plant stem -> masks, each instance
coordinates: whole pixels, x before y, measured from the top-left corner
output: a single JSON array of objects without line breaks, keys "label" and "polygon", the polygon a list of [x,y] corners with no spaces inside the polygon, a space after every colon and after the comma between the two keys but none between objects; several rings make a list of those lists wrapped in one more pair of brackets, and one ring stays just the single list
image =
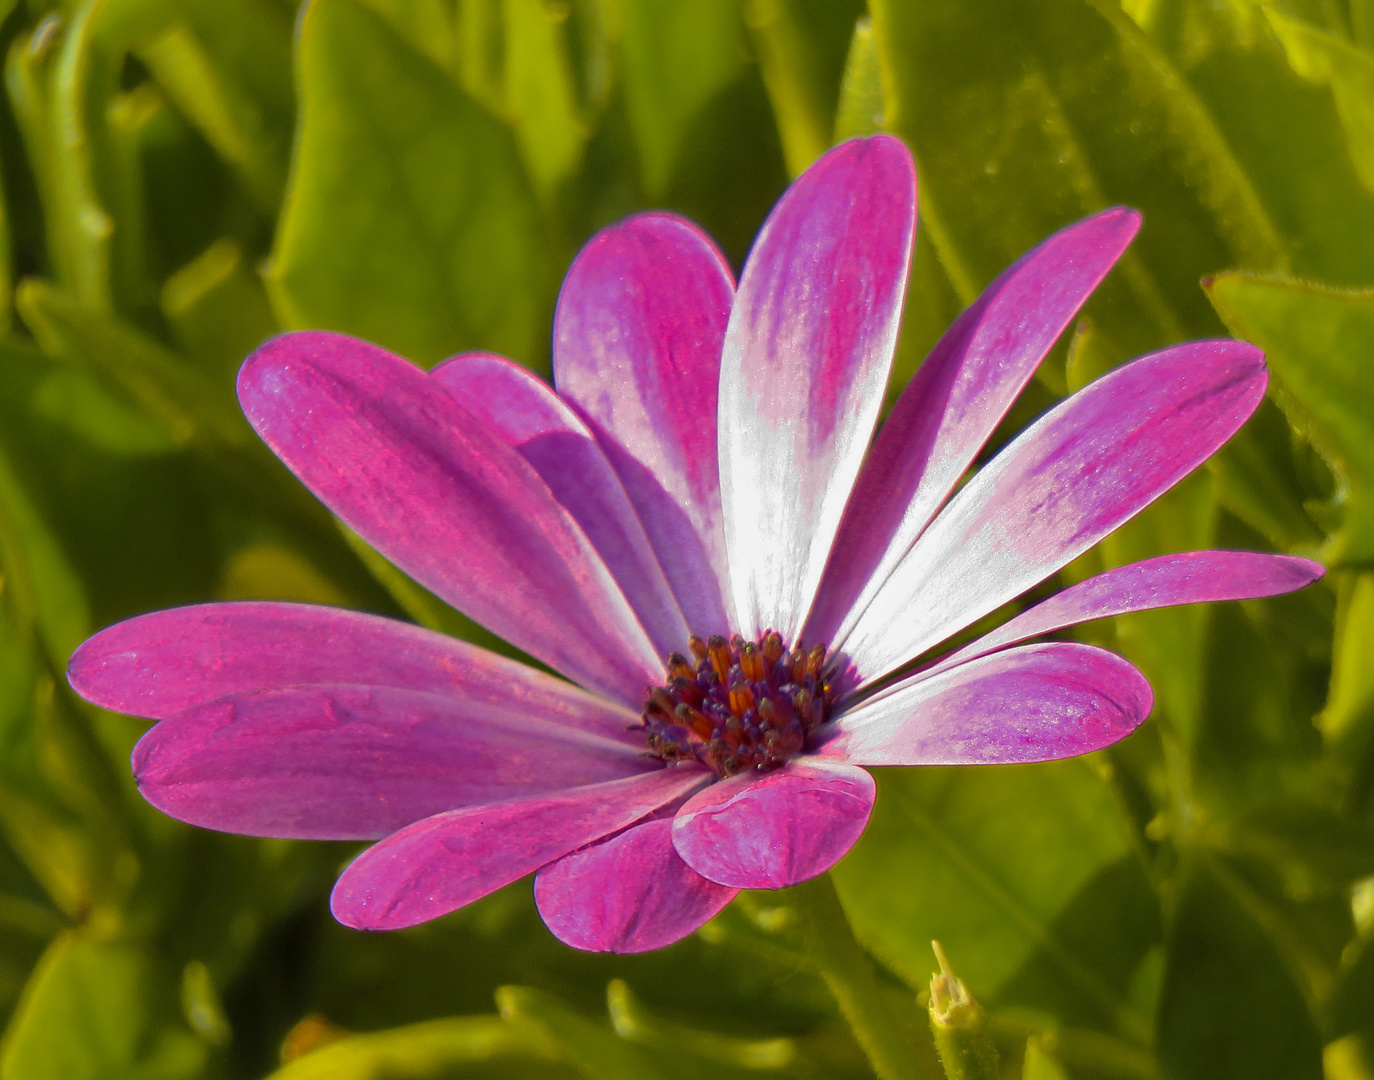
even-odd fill
[{"label": "plant stem", "polygon": [[[880,1080],[933,1080],[941,1075],[928,1042],[922,1038],[913,996],[899,989],[888,989],[880,981],[871,959],[855,938],[828,873],[788,890],[786,901],[796,912],[810,959],[820,972]],[[913,999],[907,1007],[902,1004],[910,995]]]},{"label": "plant stem", "polygon": [[944,953],[938,942],[931,943],[940,966],[940,972],[932,978],[929,1010],[930,1024],[937,1049],[948,1080],[997,1080],[1000,1075],[999,1056],[988,1035],[989,1018],[985,1010],[968,992],[961,980],[954,974]]}]

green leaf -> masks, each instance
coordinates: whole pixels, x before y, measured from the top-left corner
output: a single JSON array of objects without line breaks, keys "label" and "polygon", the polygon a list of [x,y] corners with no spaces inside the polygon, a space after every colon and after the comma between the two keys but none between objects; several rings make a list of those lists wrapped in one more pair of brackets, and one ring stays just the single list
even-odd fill
[{"label": "green leaf", "polygon": [[52,533],[11,468],[2,449],[0,452],[0,594],[26,632],[38,631],[54,670],[63,670],[72,651],[92,631],[84,587]]},{"label": "green leaf", "polygon": [[[385,19],[402,39],[411,47],[427,56],[438,66],[448,71],[460,69],[458,47],[473,48],[476,44],[467,26],[459,33],[457,19],[467,19],[472,9],[481,9],[500,0],[460,4],[458,13],[445,0],[362,0],[366,5]],[[490,104],[486,99],[465,85],[465,89],[484,104]]]},{"label": "green leaf", "polygon": [[163,1000],[157,965],[147,953],[128,945],[100,943],[71,932],[57,939],[37,966],[7,1032],[0,1071],[11,1080],[47,1080],[53,1076],[69,1080],[183,1080],[198,1076],[206,1064],[207,1047],[173,1019],[175,1002]]},{"label": "green leaf", "polygon": [[354,0],[317,0],[304,13],[299,38],[298,72],[303,118],[292,175],[267,281],[281,323],[292,328],[325,327],[363,336],[427,365],[464,348],[492,349],[537,366],[544,362],[553,282],[544,230],[510,132],[460,90],[429,58],[415,51],[380,17]]},{"label": "green leaf", "polygon": [[667,1020],[654,1014],[623,979],[614,979],[607,986],[607,1007],[613,1027],[621,1038],[666,1050],[684,1051],[721,1065],[751,1069],[780,1069],[792,1063],[798,1056],[797,1041],[791,1038],[747,1039],[700,1030]]},{"label": "green leaf", "polygon": [[1284,47],[1290,64],[1297,73],[1310,81],[1330,85],[1345,131],[1351,157],[1366,187],[1374,192],[1374,57],[1338,38],[1266,7],[1265,15]]},{"label": "green leaf", "polygon": [[237,169],[261,208],[268,213],[275,211],[286,179],[285,142],[280,131],[270,136],[265,122],[252,103],[223,79],[215,64],[188,24],[177,20],[140,46],[137,53],[175,105],[191,120],[225,161]]},{"label": "green leaf", "polygon": [[1328,740],[1338,742],[1345,738],[1374,702],[1374,667],[1366,661],[1374,650],[1374,573],[1342,574],[1338,583],[1338,605],[1330,687],[1325,707],[1317,722]]},{"label": "green leaf", "polygon": [[844,45],[853,35],[856,20],[863,12],[863,6],[846,0],[747,0],[744,11],[760,67],[777,120],[789,173],[797,177],[831,145],[835,132],[836,109],[846,56]]},{"label": "green leaf", "polygon": [[1032,1038],[1027,1043],[1023,1067],[1022,1080],[1069,1080],[1068,1075],[1051,1051],[1044,1047],[1043,1040]]},{"label": "green leaf", "polygon": [[557,1063],[555,1049],[539,1031],[526,1025],[513,1025],[493,1016],[473,1016],[435,1020],[386,1031],[348,1036],[308,1053],[271,1074],[270,1080],[437,1080],[441,1077],[510,1077],[514,1080],[569,1080],[578,1074]]},{"label": "green leaf", "polygon": [[21,284],[16,300],[21,314],[48,355],[80,365],[120,391],[148,419],[162,427],[177,443],[199,442],[240,447],[255,444],[252,435],[233,402],[224,398],[204,375],[187,362],[124,323],[93,310],[41,280],[29,279]]},{"label": "green leaf", "polygon": [[1088,309],[1129,353],[1195,333],[1214,333],[1215,322],[1192,283],[1203,273],[1234,262],[1263,269],[1284,265],[1284,245],[1248,179],[1208,114],[1180,76],[1115,3],[1079,0],[981,0],[960,4],[928,4],[908,0],[877,0],[871,6],[888,99],[884,122],[912,145],[918,161],[924,221],[963,304],[1022,253],[1063,225],[1113,203],[1129,203],[1145,210],[1147,227],[1118,270],[1099,290]]},{"label": "green leaf", "polygon": [[838,142],[855,137],[874,134],[882,129],[884,122],[884,100],[878,51],[871,19],[864,15],[855,24],[841,84],[835,120],[834,139]]},{"label": "green leaf", "polygon": [[1174,1080],[1322,1080],[1321,1039],[1300,989],[1275,947],[1244,902],[1210,865],[1198,858],[1184,878],[1168,934],[1167,964],[1157,1020],[1157,1047],[1163,1074]]},{"label": "green leaf", "polygon": [[668,1073],[656,1067],[651,1056],[637,1046],[618,1037],[610,1027],[584,1017],[547,992],[527,987],[507,986],[496,991],[497,1005],[504,1019],[536,1032],[548,1043],[559,1048],[561,1055],[587,1077],[597,1080],[662,1080]]},{"label": "green leaf", "polygon": [[226,394],[232,393],[236,374],[249,353],[278,330],[261,280],[249,267],[241,246],[223,237],[167,279],[162,289],[161,306],[184,352],[201,364]]},{"label": "green leaf", "polygon": [[[1209,111],[1285,241],[1294,274],[1358,285],[1374,278],[1374,198],[1356,173],[1331,93],[1296,76],[1264,15],[1267,6],[1252,0],[1221,5],[1189,0],[1161,0],[1125,5],[1161,51],[1165,53]],[[1289,2],[1282,7],[1287,14],[1329,24],[1330,7]]]},{"label": "green leaf", "polygon": [[861,946],[830,875],[824,875],[786,890],[778,897],[787,905],[770,914],[773,919],[785,918],[784,928],[795,929],[808,963],[821,975],[880,1080],[910,1080],[924,1072],[933,1073],[933,1045],[906,1006],[906,995],[897,994],[880,978],[870,957]]},{"label": "green leaf", "polygon": [[878,770],[879,791],[873,817],[862,839],[832,873],[857,936],[913,987],[923,987],[931,971],[929,941],[938,938],[955,957],[972,992],[995,1009],[1011,1001],[1054,1012],[1063,1020],[1142,1035],[1146,1024],[1126,1000],[1129,977],[1157,935],[1157,916],[1140,871],[1132,865],[1132,843],[1106,786],[1090,765],[1081,760],[1039,765]]},{"label": "green leaf", "polygon": [[652,202],[662,199],[678,166],[688,131],[708,104],[737,78],[746,60],[739,0],[686,0],[668,5],[656,0],[626,0],[623,6],[622,71],[627,109],[640,155],[644,189]]},{"label": "green leaf", "polygon": [[[1121,616],[1115,620],[1123,652],[1146,673],[1156,694],[1156,707],[1185,739],[1191,741],[1198,727],[1203,700],[1203,642],[1211,609],[1203,605],[1187,605]],[[1117,567],[1162,554],[1204,549],[1211,546],[1214,516],[1213,483],[1209,473],[1197,472],[1183,481],[1101,543],[1100,550],[1106,567]]]},{"label": "green leaf", "polygon": [[1374,393],[1367,375],[1367,359],[1374,349],[1374,292],[1347,292],[1300,282],[1228,272],[1206,282],[1207,293],[1231,332],[1264,348],[1272,372],[1276,399],[1294,424],[1331,463],[1342,483],[1336,500],[1343,513],[1340,529],[1322,551],[1323,561],[1336,565],[1360,564],[1374,560],[1374,509],[1369,488],[1374,479],[1374,434],[1368,418],[1374,414]]},{"label": "green leaf", "polygon": [[1346,962],[1342,966],[1338,981],[1325,1010],[1323,1033],[1329,1040],[1353,1033],[1362,1034],[1366,1039],[1374,1034],[1374,938],[1365,938],[1353,944]]},{"label": "green leaf", "polygon": [[567,37],[568,6],[555,6],[540,0],[503,0],[505,56],[504,60],[505,112],[514,128],[532,182],[545,200],[551,202],[579,165],[589,132],[581,114]]},{"label": "green leaf", "polygon": [[1304,490],[1304,481],[1296,465],[1292,430],[1273,400],[1267,397],[1245,425],[1209,463],[1216,483],[1214,492],[1217,504],[1241,519],[1278,549],[1294,553],[1313,553],[1325,538],[1304,504],[1314,493]]}]

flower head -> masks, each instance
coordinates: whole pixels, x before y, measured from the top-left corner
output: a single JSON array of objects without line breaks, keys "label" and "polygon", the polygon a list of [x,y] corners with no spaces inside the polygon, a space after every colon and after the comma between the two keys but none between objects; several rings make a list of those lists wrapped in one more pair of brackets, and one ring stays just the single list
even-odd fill
[{"label": "flower head", "polygon": [[1125,364],[1043,415],[963,485],[958,484],[1035,368],[1139,228],[1134,211],[1111,209],[1057,233],[1005,272],[938,342],[870,446],[895,347],[915,228],[915,170],[902,143],[884,135],[835,148],[791,187],[765,224],[737,287],[723,258],[694,225],[666,213],[636,216],[596,236],[575,260],[558,303],[554,347],[555,392],[516,364],[484,353],[458,356],[428,373],[366,342],[328,333],[292,333],[269,342],[245,362],[238,388],[246,415],[270,447],[342,520],[414,578],[570,682],[420,628],[352,611],[277,603],[211,604],[144,615],[96,634],[71,658],[71,684],[93,703],[159,720],[137,745],[132,764],[145,798],[174,817],[211,828],[262,836],[377,840],[339,878],[332,909],[349,926],[383,930],[435,918],[533,871],[539,911],[556,936],[579,948],[636,952],[676,941],[715,914],[742,888],[781,888],[826,871],[855,843],[868,819],[876,788],[864,766],[1039,761],[1093,751],[1129,734],[1151,711],[1151,687],[1127,661],[1088,644],[1028,641],[1084,620],[1171,604],[1272,595],[1311,582],[1322,568],[1299,558],[1244,552],[1189,552],[1122,567],[1068,588],[914,673],[893,674],[1066,565],[1196,467],[1235,432],[1263,397],[1267,375],[1258,349],[1230,339],[1184,344]]}]

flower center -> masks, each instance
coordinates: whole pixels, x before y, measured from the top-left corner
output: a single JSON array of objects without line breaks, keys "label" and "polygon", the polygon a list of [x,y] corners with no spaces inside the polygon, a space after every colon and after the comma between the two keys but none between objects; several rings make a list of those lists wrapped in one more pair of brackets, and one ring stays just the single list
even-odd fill
[{"label": "flower center", "polygon": [[725,777],[749,770],[762,772],[776,767],[802,751],[813,733],[827,720],[831,705],[831,690],[823,675],[827,647],[819,644],[807,650],[801,641],[790,652],[778,633],[768,630],[755,642],[714,636],[705,642],[694,636],[689,642],[692,659],[675,652],[667,657],[669,682],[651,690],[643,711],[644,733],[651,753],[666,762],[695,758]]}]

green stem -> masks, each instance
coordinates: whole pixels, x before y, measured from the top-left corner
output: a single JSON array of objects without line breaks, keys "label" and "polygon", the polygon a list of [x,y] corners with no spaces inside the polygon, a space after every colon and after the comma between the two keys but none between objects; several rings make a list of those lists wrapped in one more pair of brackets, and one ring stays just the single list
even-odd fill
[{"label": "green stem", "polygon": [[908,992],[881,984],[871,959],[856,940],[828,873],[787,891],[787,903],[797,913],[809,956],[820,972],[880,1080],[933,1080],[940,1075],[928,1041],[923,1039]]},{"label": "green stem", "polygon": [[998,1080],[1001,1074],[998,1054],[989,1037],[989,1018],[982,1006],[970,995],[961,980],[953,973],[943,950],[937,941],[931,943],[940,966],[940,972],[932,978],[929,1011],[930,1024],[935,1043],[948,1080]]}]

